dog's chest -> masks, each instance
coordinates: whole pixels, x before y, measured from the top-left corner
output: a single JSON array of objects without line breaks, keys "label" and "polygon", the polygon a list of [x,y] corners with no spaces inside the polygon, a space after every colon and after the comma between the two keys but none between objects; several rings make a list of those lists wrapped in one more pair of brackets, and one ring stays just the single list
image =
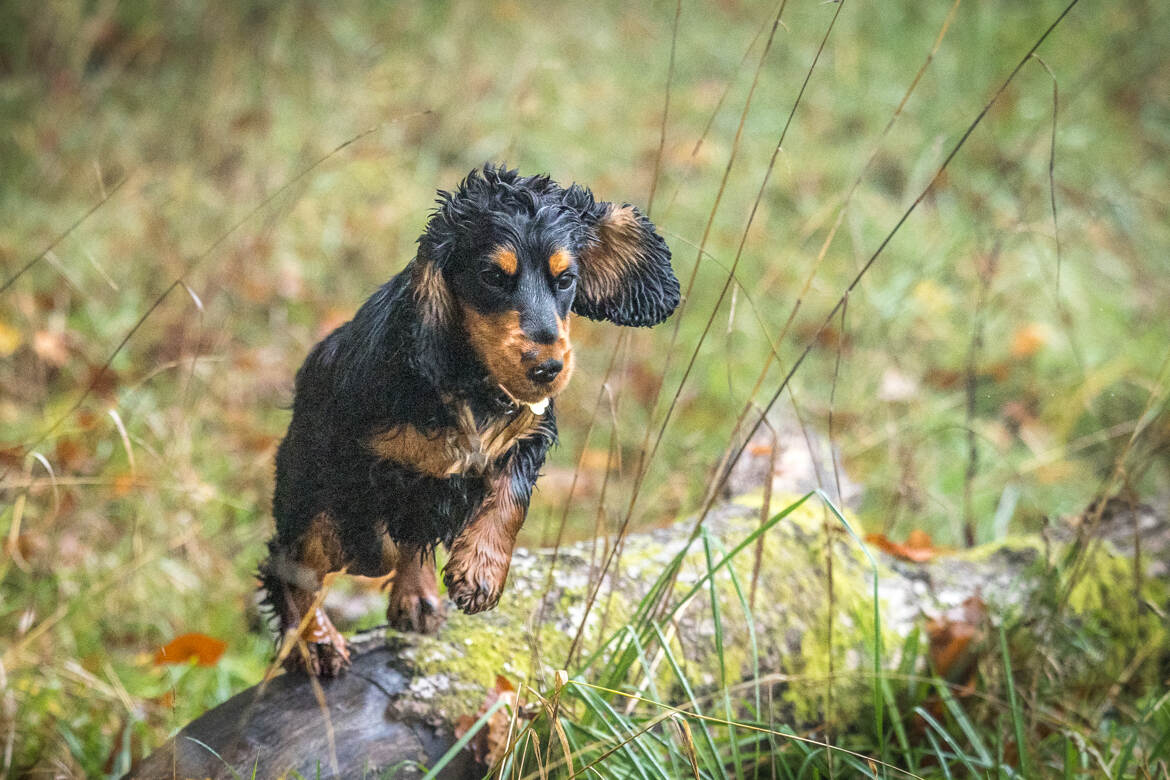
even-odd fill
[{"label": "dog's chest", "polygon": [[368,442],[370,449],[379,457],[428,476],[437,477],[486,473],[496,461],[520,440],[538,433],[541,418],[524,405],[511,416],[495,417],[477,426],[470,409],[463,405],[458,408],[456,425],[432,431],[423,431],[410,424],[397,425],[374,434]]}]

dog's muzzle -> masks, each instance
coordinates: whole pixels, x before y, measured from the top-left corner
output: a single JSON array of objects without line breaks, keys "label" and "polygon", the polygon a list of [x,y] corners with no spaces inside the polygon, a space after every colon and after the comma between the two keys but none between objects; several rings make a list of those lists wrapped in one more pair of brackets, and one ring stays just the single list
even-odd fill
[{"label": "dog's muzzle", "polygon": [[528,370],[527,375],[530,380],[538,384],[546,384],[553,381],[561,372],[564,366],[563,362],[558,359],[548,359]]}]

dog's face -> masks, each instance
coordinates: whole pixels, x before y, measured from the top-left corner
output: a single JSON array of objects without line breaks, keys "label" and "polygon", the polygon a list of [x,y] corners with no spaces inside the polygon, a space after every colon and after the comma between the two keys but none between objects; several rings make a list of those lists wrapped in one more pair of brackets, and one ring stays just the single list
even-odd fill
[{"label": "dog's face", "polygon": [[423,324],[433,333],[456,331],[465,339],[493,380],[515,400],[534,405],[558,394],[567,385],[574,366],[569,332],[571,312],[624,325],[653,325],[669,316],[679,301],[679,286],[670,266],[670,252],[652,224],[633,207],[595,201],[589,190],[574,185],[564,189],[544,176],[520,177],[515,171],[487,166],[481,174],[473,171],[454,193],[440,192],[439,204],[422,237],[413,277]]},{"label": "dog's face", "polygon": [[466,337],[492,378],[512,397],[524,403],[537,403],[558,394],[567,384],[573,369],[573,354],[570,338],[570,314],[580,272],[573,250],[573,224],[557,211],[546,210],[531,217],[525,214],[493,214],[485,238],[464,262],[458,263],[448,275]]}]

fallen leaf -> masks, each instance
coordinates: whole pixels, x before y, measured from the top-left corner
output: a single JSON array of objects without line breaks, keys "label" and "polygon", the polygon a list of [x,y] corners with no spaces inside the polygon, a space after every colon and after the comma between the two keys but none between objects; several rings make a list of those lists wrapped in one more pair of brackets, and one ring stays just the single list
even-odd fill
[{"label": "fallen leaf", "polygon": [[912,549],[933,549],[933,545],[931,537],[926,532],[919,529],[915,529],[910,532],[908,536],[906,546]]},{"label": "fallen leaf", "polygon": [[115,476],[112,485],[112,491],[115,496],[121,498],[130,494],[134,487],[136,482],[135,476],[128,472]]},{"label": "fallen leaf", "polygon": [[865,541],[876,546],[888,554],[906,560],[919,563],[929,561],[937,555],[938,551],[933,545],[932,539],[926,532],[919,530],[913,530],[905,543],[898,543],[890,540],[883,534],[869,534],[865,536]]},{"label": "fallen leaf", "polygon": [[978,594],[966,599],[963,603],[928,621],[926,627],[930,645],[929,654],[932,667],[937,675],[957,684],[968,686],[972,685],[980,647],[985,636],[985,626],[987,618],[987,605]]},{"label": "fallen leaf", "polygon": [[56,460],[60,472],[78,472],[84,470],[89,465],[91,454],[86,443],[78,437],[62,437],[57,440],[55,447]]},{"label": "fallen leaf", "polygon": [[188,633],[175,638],[157,652],[154,659],[155,665],[172,664],[184,664],[195,658],[198,665],[207,667],[214,666],[227,648],[226,642],[198,633]]},{"label": "fallen leaf", "polygon": [[1048,342],[1048,332],[1045,326],[1039,323],[1030,323],[1018,329],[1013,336],[1010,350],[1013,357],[1020,359],[1031,357],[1042,349]]},{"label": "fallen leaf", "polygon": [[88,370],[88,380],[87,384],[91,393],[100,396],[113,399],[120,384],[120,379],[114,370],[107,366],[91,365]]},{"label": "fallen leaf", "polygon": [[507,750],[513,712],[516,708],[516,694],[514,686],[502,675],[497,675],[495,687],[488,693],[482,706],[475,716],[462,715],[456,724],[455,735],[457,739],[466,734],[476,721],[495,706],[503,698],[505,705],[495,710],[484,725],[472,738],[468,744],[476,762],[482,765],[492,766],[502,757]]}]

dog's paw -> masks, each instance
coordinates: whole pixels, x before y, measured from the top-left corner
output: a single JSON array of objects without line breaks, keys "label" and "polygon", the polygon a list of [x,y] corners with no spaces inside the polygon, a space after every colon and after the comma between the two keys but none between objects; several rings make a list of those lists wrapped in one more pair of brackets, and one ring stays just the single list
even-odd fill
[{"label": "dog's paw", "polygon": [[350,665],[350,657],[347,645],[343,640],[339,645],[332,642],[307,642],[294,645],[282,664],[287,672],[302,672],[315,677],[326,678],[336,677]]},{"label": "dog's paw", "polygon": [[449,564],[444,571],[444,580],[449,596],[464,613],[473,614],[495,608],[502,593],[507,574],[507,567],[500,570],[474,570],[462,567],[454,567]]},{"label": "dog's paw", "polygon": [[387,620],[390,626],[400,631],[428,634],[436,632],[443,622],[445,610],[438,594],[423,591],[411,592],[396,587],[392,590],[387,611]]},{"label": "dog's paw", "polygon": [[303,672],[315,677],[332,678],[337,676],[350,665],[350,655],[346,641],[333,625],[323,610],[318,609],[299,638],[292,644],[283,660],[283,667],[290,672]]}]

